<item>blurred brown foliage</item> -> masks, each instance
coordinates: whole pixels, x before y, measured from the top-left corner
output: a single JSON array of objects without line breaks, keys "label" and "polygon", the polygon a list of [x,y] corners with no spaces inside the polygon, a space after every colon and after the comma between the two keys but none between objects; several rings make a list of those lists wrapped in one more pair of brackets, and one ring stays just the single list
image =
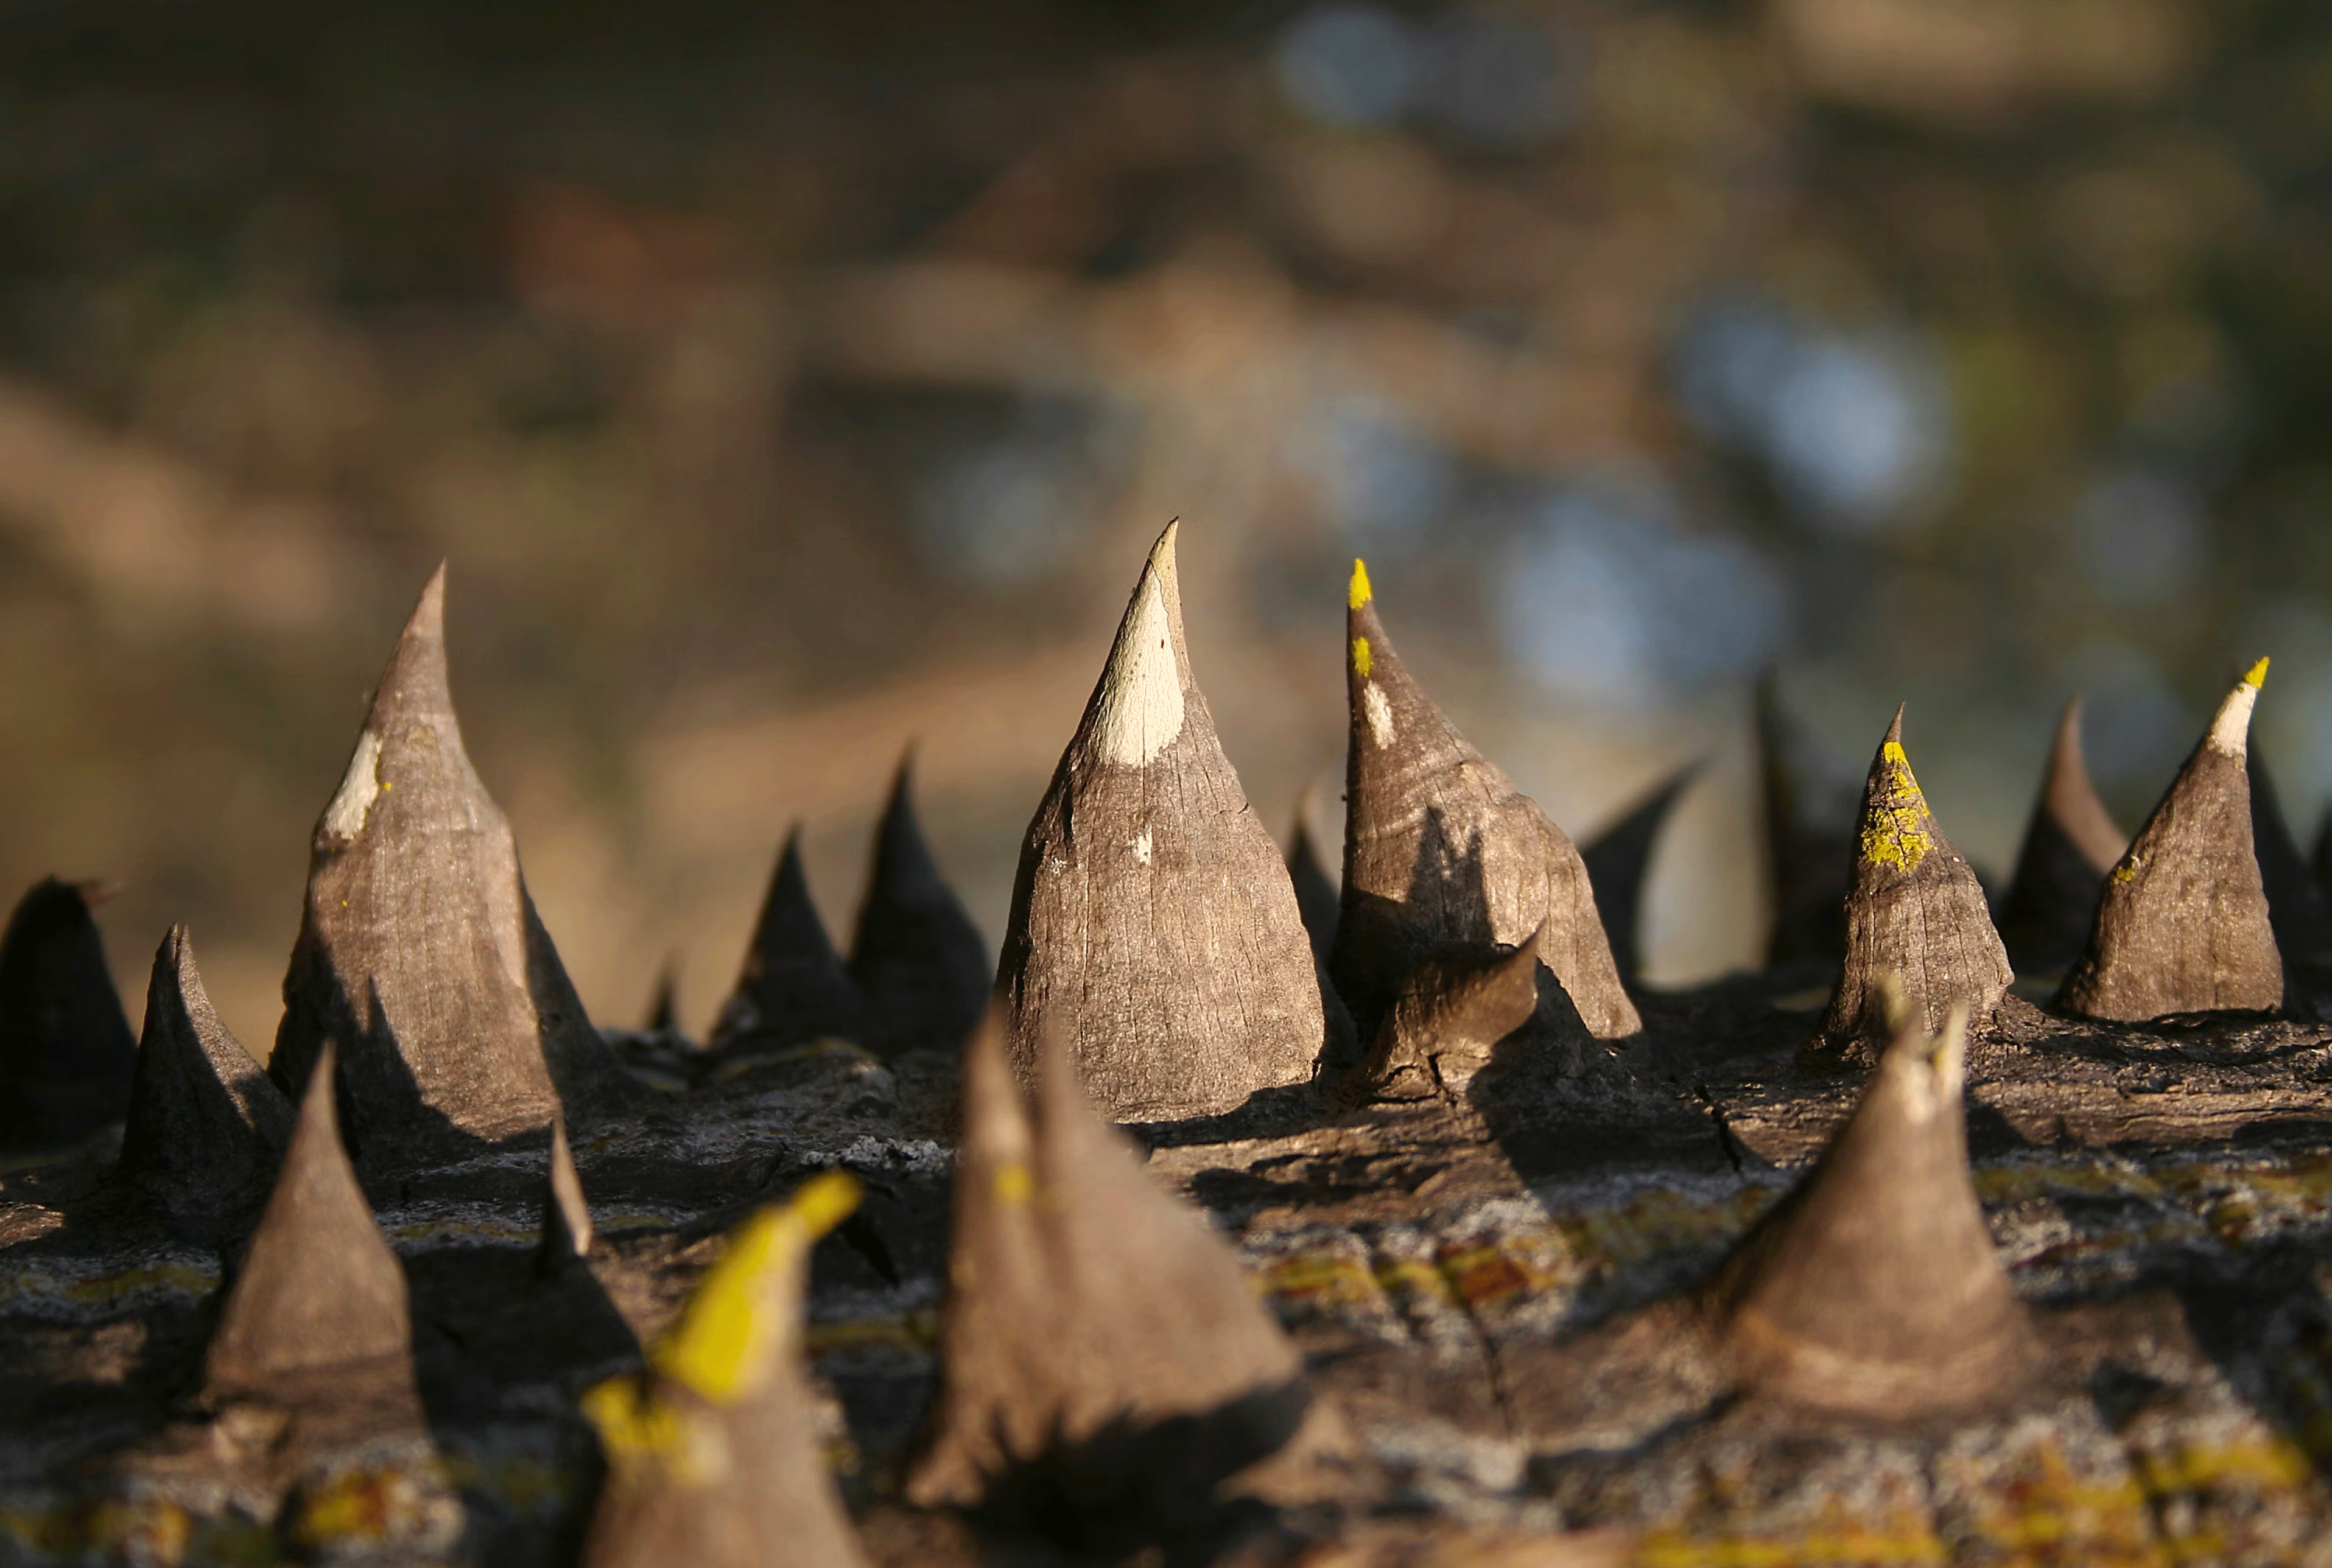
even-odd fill
[{"label": "blurred brown foliage", "polygon": [[1256,806],[1275,827],[1342,762],[1338,598],[1345,559],[1365,551],[1401,643],[1458,715],[1577,834],[1679,759],[1714,755],[1653,890],[1655,973],[1705,973],[1759,946],[1741,692],[1766,660],[1842,757],[1859,760],[1905,695],[1913,756],[1957,842],[2003,864],[2061,697],[2089,690],[2098,765],[2126,820],[2145,809],[2228,672],[2257,651],[2279,656],[2260,727],[2298,806],[2332,784],[2332,14],[2292,0],[1525,0],[1477,5],[616,5],[305,8],[11,3],[0,83],[0,879],[102,875],[122,887],[107,923],[127,991],[169,920],[191,920],[225,1016],[256,1050],[269,1042],[308,841],[410,594],[448,556],[456,691],[482,771],[518,825],[539,902],[594,1011],[627,1022],[670,953],[683,955],[690,1021],[717,1002],[783,827],[807,818],[817,891],[840,923],[888,768],[913,737],[941,854],[994,933],[1019,832],[1091,681],[1143,545],[1179,514],[1195,660]]}]

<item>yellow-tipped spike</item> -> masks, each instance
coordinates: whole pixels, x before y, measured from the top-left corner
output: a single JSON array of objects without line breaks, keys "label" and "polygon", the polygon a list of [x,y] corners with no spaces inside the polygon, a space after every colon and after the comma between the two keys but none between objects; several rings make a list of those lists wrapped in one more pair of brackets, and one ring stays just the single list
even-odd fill
[{"label": "yellow-tipped spike", "polygon": [[1368,603],[1373,595],[1364,560],[1355,557],[1350,583],[1348,599],[1350,608],[1358,609]]},{"label": "yellow-tipped spike", "polygon": [[846,1173],[835,1172],[814,1178],[787,1205],[764,1208],[741,1225],[697,1289],[678,1323],[653,1354],[657,1370],[717,1403],[733,1403],[753,1392],[771,1369],[769,1347],[787,1326],[784,1316],[798,1310],[798,1303],[771,1301],[767,1286],[772,1272],[794,1264],[816,1240],[846,1218],[860,1202],[861,1184]]},{"label": "yellow-tipped spike", "polygon": [[2262,687],[2270,663],[2270,658],[2262,657],[2247,671],[2243,678],[2244,682],[2255,689]]}]

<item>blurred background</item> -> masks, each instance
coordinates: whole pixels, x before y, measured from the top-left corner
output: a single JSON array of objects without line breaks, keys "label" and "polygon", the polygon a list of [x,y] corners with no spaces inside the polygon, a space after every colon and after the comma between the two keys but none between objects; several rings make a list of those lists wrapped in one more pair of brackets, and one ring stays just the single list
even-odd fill
[{"label": "blurred background", "polygon": [[1654,867],[1649,951],[1655,977],[1678,982],[1753,960],[1763,939],[1747,691],[1770,662],[1790,706],[1857,777],[1897,699],[1927,794],[1964,852],[2006,870],[2058,706],[2086,692],[2091,761],[2109,803],[2134,827],[2241,665],[2273,654],[2259,729],[2303,837],[2332,786],[2332,15],[2311,0],[1546,0],[1451,5],[879,0],[294,6],[281,0],[0,0],[0,889],[50,872],[118,885],[103,922],[134,1019],[153,943],[186,918],[225,1017],[256,1051],[271,1045],[314,819],[339,779],[374,679],[428,569],[447,556],[455,691],[478,767],[515,822],[537,900],[596,1018],[636,1022],[668,957],[696,1029],[728,987],[778,841],[805,821],[816,893],[846,937],[874,810],[910,739],[940,857],[996,938],[1020,833],[1095,675],[1144,548],[1178,515],[1195,669],[1257,812],[1283,838],[1307,784],[1339,820],[1343,575],[1363,553],[1402,651],[1475,740],[1583,839],[1680,763],[1706,759]]}]

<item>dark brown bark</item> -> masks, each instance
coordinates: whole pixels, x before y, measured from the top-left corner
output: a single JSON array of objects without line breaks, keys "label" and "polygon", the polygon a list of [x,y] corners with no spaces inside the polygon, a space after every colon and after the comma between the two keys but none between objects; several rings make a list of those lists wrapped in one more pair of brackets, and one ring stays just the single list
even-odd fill
[{"label": "dark brown bark", "polygon": [[2058,992],[2056,1005],[2077,1015],[2140,1022],[2175,1013],[2228,1010],[2273,1010],[2283,998],[2283,970],[2254,845],[2251,785],[2246,765],[2250,721],[2266,665],[2263,660],[2224,698],[2210,727],[2106,882],[2086,950]]},{"label": "dark brown bark", "polygon": [[1866,1416],[1901,1419],[1975,1406],[2003,1393],[2031,1362],[2030,1324],[1998,1259],[1969,1174],[1964,1099],[1965,1013],[1954,1006],[1935,1040],[1907,1004],[1905,1028],[1885,1052],[1857,1108],[1807,1178],[1746,1238],[1721,1274],[1713,1295],[1734,1354],[1752,1384],[1793,1403]]},{"label": "dark brown bark", "polygon": [[1623,980],[1633,983],[1639,975],[1643,895],[1652,852],[1679,799],[1702,768],[1697,760],[1674,771],[1581,850],[1614,962]]},{"label": "dark brown bark", "polygon": [[1766,966],[1835,966],[1845,946],[1843,903],[1853,855],[1855,810],[1852,791],[1816,753],[1812,741],[1782,708],[1776,675],[1769,669],[1757,684],[1754,716],[1773,923],[1768,937]]},{"label": "dark brown bark", "polygon": [[1081,1495],[1089,1506],[1172,1518],[1203,1506],[1218,1482],[1278,1449],[1294,1433],[1306,1402],[1300,1359],[1209,1224],[1153,1182],[1133,1146],[1094,1114],[1060,1036],[1047,1037],[1029,1096],[1017,1083],[1006,1052],[1008,1022],[999,1005],[965,1049],[941,1389],[907,1490],[920,1506],[1040,1504],[1058,1495]]},{"label": "dark brown bark", "polygon": [[993,954],[932,859],[913,809],[910,755],[902,759],[876,834],[866,895],[858,917],[847,971],[866,1009],[866,1045],[885,1056],[916,1048],[954,1051],[979,1023],[996,974]]},{"label": "dark brown bark", "polygon": [[2255,741],[2247,746],[2246,766],[2250,788],[2254,851],[2277,945],[2287,969],[2332,967],[2332,911],[2285,818],[2270,773]]},{"label": "dark brown bark", "polygon": [[736,984],[712,1032],[714,1049],[780,1049],[828,1036],[863,1042],[868,1022],[865,1003],[833,945],[808,887],[800,852],[801,828],[789,830],[770,879]]},{"label": "dark brown bark", "polygon": [[211,1240],[245,1222],[265,1201],[293,1130],[294,1110],[289,1100],[217,1017],[205,993],[185,926],[173,927],[156,953],[117,1175],[161,1208],[189,1239]]},{"label": "dark brown bark", "polygon": [[1309,798],[1299,807],[1285,859],[1301,917],[1317,964],[1324,969],[1332,954],[1341,900],[1340,889],[1321,853],[1313,823]]},{"label": "dark brown bark", "polygon": [[1245,798],[1190,669],[1170,526],[1154,548],[1136,585],[1104,673],[1026,834],[998,980],[1010,1003],[1010,1056],[1023,1075],[1034,1075],[1041,1034],[1056,1028],[1073,1044],[1083,1081],[1107,1115],[1120,1121],[1170,1119],[1229,1111],[1259,1091],[1309,1082],[1323,1060],[1349,1060],[1349,1024],[1333,997],[1324,995],[1293,888],[1277,848]]},{"label": "dark brown bark", "polygon": [[1412,1100],[1457,1094],[1488,1063],[1498,1042],[1530,1022],[1539,1009],[1539,968],[1534,935],[1509,953],[1488,955],[1472,946],[1420,962],[1413,970],[1380,1028],[1370,1055],[1340,1091],[1340,1101],[1348,1106],[1378,1100]]},{"label": "dark brown bark", "polygon": [[2079,699],[2074,698],[2062,713],[2049,755],[2043,785],[2030,818],[2011,884],[2000,902],[1997,925],[2012,963],[2028,974],[2058,974],[2078,959],[2093,921],[2102,882],[2127,846],[2127,836],[2116,825],[2098,798],[2085,765],[2081,741]]},{"label": "dark brown bark", "polygon": [[1926,804],[1901,743],[1902,711],[1899,707],[1869,771],[1846,906],[1848,937],[1840,980],[1821,1025],[1818,1051],[1829,1060],[1872,1062],[1896,1029],[1882,1000],[1882,987],[1898,976],[1912,1021],[1926,1031],[1938,1030],[1954,1004],[1966,1004],[1978,1026],[1988,1024],[2014,976],[2000,938],[1993,927],[1982,886],[1944,833]]},{"label": "dark brown bark", "polygon": [[51,878],[35,884],[18,904],[0,941],[0,1155],[59,1149],[91,1136],[125,1116],[130,1093],[136,1046],[106,964],[101,940],[91,917],[91,889]]},{"label": "dark brown bark", "polygon": [[315,827],[302,923],[283,986],[286,1009],[268,1070],[287,1094],[298,1095],[328,1040],[341,1046],[340,1100],[349,1146],[369,1169],[424,1162],[450,1145],[540,1132],[563,1109],[571,1120],[628,1099],[629,1081],[587,1016],[530,901],[511,828],[470,764],[449,692],[443,620],[444,567],[428,583],[384,674],[341,786]]},{"label": "dark brown bark", "polygon": [[1642,1022],[1620,978],[1582,859],[1563,831],[1459,735],[1407,671],[1383,630],[1363,566],[1356,562],[1349,597],[1347,822],[1340,923],[1329,972],[1365,1039],[1372,1036],[1410,972],[1429,955],[1456,946],[1513,946],[1537,933],[1539,957],[1570,995],[1591,1033],[1607,1040],[1637,1033]]},{"label": "dark brown bark", "polygon": [[230,1288],[205,1360],[205,1389],[211,1399],[253,1398],[284,1405],[327,1403],[360,1391],[410,1390],[413,1370],[406,1279],[402,1266],[378,1229],[339,1136],[334,1088],[335,1045],[326,1041],[311,1073],[279,1177]]}]

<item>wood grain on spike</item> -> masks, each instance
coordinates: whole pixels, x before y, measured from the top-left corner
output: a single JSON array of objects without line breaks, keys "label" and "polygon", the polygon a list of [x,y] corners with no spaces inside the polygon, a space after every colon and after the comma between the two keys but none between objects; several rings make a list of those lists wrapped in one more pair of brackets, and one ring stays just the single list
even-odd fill
[{"label": "wood grain on spike", "polygon": [[1613,1039],[1638,1032],[1642,1022],[1620,977],[1583,861],[1567,835],[1459,735],[1408,672],[1384,632],[1364,565],[1356,562],[1348,599],[1347,825],[1340,919],[1329,972],[1363,1035],[1371,1035],[1409,972],[1429,954],[1456,944],[1507,948],[1538,933],[1540,956],[1598,1038]]},{"label": "wood grain on spike", "polygon": [[1247,802],[1190,670],[1180,605],[1173,526],[1154,546],[1133,593],[1104,672],[1025,836],[999,977],[1011,1003],[1010,1053],[1023,1073],[1034,1072],[1040,1035],[1056,1028],[1070,1041],[1089,1089],[1111,1117],[1123,1120],[1164,1119],[1229,1111],[1261,1091],[1308,1083],[1324,1055],[1341,1059],[1349,1048],[1341,1009],[1322,990],[1294,889],[1278,851]]},{"label": "wood grain on spike", "polygon": [[2273,1010],[2284,997],[2283,968],[2255,849],[2247,758],[2249,722],[2267,666],[2263,659],[2234,685],[2162,800],[2105,882],[2088,944],[2057,994],[2059,1007],[2096,1018],[2137,1021],[2191,1012]]}]

